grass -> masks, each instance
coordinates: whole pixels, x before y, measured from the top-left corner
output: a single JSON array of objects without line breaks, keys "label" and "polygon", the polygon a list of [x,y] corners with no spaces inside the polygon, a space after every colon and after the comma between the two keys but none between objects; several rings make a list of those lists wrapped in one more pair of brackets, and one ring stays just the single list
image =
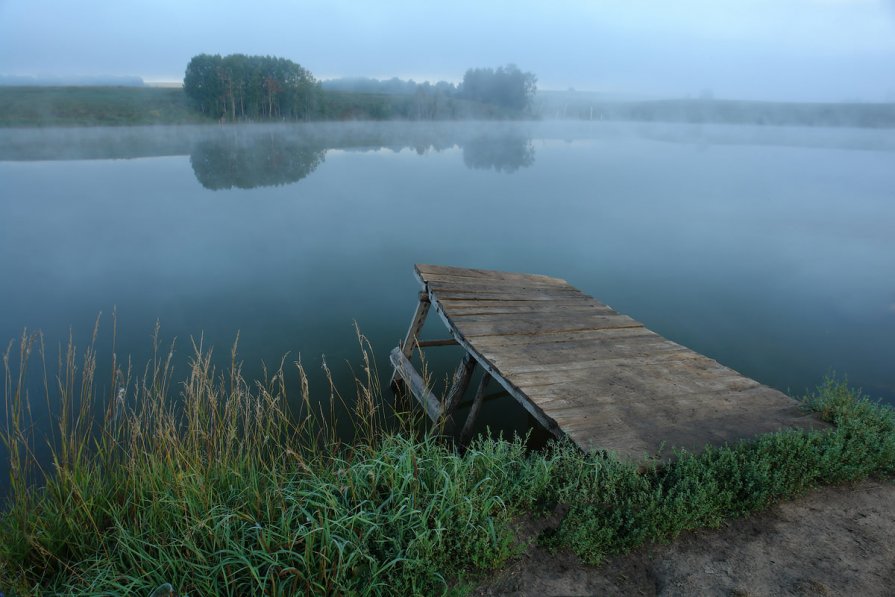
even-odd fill
[{"label": "grass", "polygon": [[[895,418],[892,409],[872,403],[841,381],[829,378],[804,403],[836,426],[828,432],[785,431],[731,446],[678,455],[669,465],[643,470],[602,453],[583,454],[562,441],[538,453],[527,453],[523,442],[480,437],[462,455],[433,432],[421,433],[414,416],[387,408],[364,337],[355,395],[349,400],[356,437],[349,443],[338,440],[331,417],[340,396],[330,385],[328,401],[314,402],[301,363],[285,364],[253,384],[243,378],[234,347],[227,371],[215,370],[210,350],[194,344],[191,368],[184,380],[173,379],[170,348],[155,345],[154,358],[137,374],[132,364],[112,359],[111,391],[101,392],[95,377],[97,356],[92,344],[79,352],[70,341],[51,376],[41,336],[26,334],[3,355],[7,421],[4,436],[10,455],[11,495],[0,520],[0,589],[8,594],[169,594],[171,588],[181,594],[463,594],[471,574],[499,567],[524,548],[514,539],[514,517],[546,513],[563,505],[563,522],[540,538],[551,546],[569,548],[590,563],[650,541],[668,541],[684,530],[715,526],[817,486],[895,473]],[[36,378],[56,419],[51,465],[42,470],[35,455],[28,380]],[[287,397],[287,376],[296,376],[301,396]]]},{"label": "grass", "polygon": [[[206,117],[193,107],[182,88],[124,87],[98,86],[72,87],[0,87],[0,127],[103,126],[159,125],[216,123],[218,119]],[[408,95],[398,95],[326,91],[320,96],[313,120],[453,120],[465,118],[494,119],[519,119],[526,115],[486,104],[457,98],[428,98],[424,100]]]},{"label": "grass", "polygon": [[182,89],[174,88],[128,87],[0,87],[0,104],[4,108],[0,113],[0,127],[45,126],[118,126],[203,123],[212,122],[193,109]]}]

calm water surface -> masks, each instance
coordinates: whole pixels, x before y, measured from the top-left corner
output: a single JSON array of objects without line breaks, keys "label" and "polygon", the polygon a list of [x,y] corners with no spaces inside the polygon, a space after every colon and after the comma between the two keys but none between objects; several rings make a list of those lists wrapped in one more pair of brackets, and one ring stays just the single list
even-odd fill
[{"label": "calm water surface", "polygon": [[[154,322],[160,321],[164,338],[177,338],[181,355],[187,353],[188,339],[202,334],[223,356],[238,331],[248,374],[257,375],[261,364],[300,357],[323,394],[319,369],[324,356],[350,394],[348,363],[359,361],[353,322],[370,338],[386,376],[388,351],[405,332],[417,292],[411,265],[422,262],[556,275],[661,333],[766,384],[800,394],[834,369],[875,397],[895,402],[895,131],[575,123],[439,125],[351,124],[322,126],[0,131],[0,339],[14,338],[24,327],[43,330],[54,347],[71,329],[78,344],[86,344],[97,312],[119,311],[118,353],[145,359]],[[483,420],[501,430],[528,425],[524,412],[498,400],[485,405]],[[432,320],[426,335],[443,337],[440,321]],[[437,364],[449,366],[457,354],[448,352]]]}]

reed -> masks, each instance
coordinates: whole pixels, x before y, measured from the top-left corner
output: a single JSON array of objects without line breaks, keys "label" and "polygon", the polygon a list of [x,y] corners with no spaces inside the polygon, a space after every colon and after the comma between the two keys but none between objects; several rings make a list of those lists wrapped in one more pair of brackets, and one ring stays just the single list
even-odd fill
[{"label": "reed", "polygon": [[[152,356],[143,369],[113,356],[108,389],[97,384],[96,331],[87,347],[80,351],[70,337],[51,374],[42,335],[26,333],[4,351],[5,442],[10,460],[10,495],[0,519],[0,590],[8,594],[168,594],[170,588],[181,594],[446,594],[468,590],[470,575],[497,567],[524,548],[513,531],[516,516],[538,516],[562,504],[565,518],[539,539],[550,545],[571,548],[589,563],[649,541],[668,541],[684,530],[716,525],[820,485],[895,473],[895,416],[890,408],[873,403],[835,379],[827,380],[805,403],[836,425],[828,432],[787,431],[696,454],[681,452],[669,465],[643,470],[603,453],[583,454],[562,441],[541,452],[527,453],[524,441],[479,437],[462,455],[435,430],[425,431],[417,411],[404,412],[385,401],[369,343],[358,330],[360,357],[352,395],[344,397],[330,380],[321,401],[313,396],[302,363],[282,361],[256,381],[246,380],[235,342],[226,369],[221,371],[201,337],[192,343],[189,369],[181,379],[173,375],[174,344],[163,345],[155,328]],[[35,437],[30,388],[37,386],[57,420],[50,438]],[[339,403],[349,406],[350,440],[337,434]],[[50,442],[50,463],[40,462],[34,447],[41,441]],[[296,386],[300,396],[287,395]]]}]

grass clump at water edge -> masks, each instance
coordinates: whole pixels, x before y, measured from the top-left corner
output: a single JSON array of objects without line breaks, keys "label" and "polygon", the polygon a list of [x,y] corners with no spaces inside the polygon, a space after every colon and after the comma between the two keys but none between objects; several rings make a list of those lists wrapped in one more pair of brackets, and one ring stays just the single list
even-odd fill
[{"label": "grass clump at water edge", "polygon": [[747,442],[694,454],[682,452],[668,465],[644,470],[601,453],[583,454],[562,441],[539,453],[527,453],[522,440],[477,439],[463,455],[432,433],[423,433],[405,416],[386,416],[375,369],[365,349],[354,402],[355,440],[340,443],[325,409],[311,399],[303,368],[295,363],[303,407],[298,414],[289,409],[285,365],[253,385],[243,378],[234,350],[229,371],[216,372],[209,351],[195,345],[191,368],[180,385],[172,379],[171,351],[158,351],[141,375],[113,361],[114,389],[104,401],[95,386],[96,354],[92,346],[79,355],[70,342],[51,384],[44,365],[45,397],[59,416],[51,466],[45,472],[36,467],[25,384],[30,353],[44,354],[40,336],[25,336],[4,355],[7,422],[4,438],[11,454],[11,497],[0,522],[0,590],[83,594],[148,593],[167,582],[181,594],[330,593],[367,594],[463,592],[457,581],[467,572],[498,567],[521,548],[514,541],[513,516],[543,513],[563,504],[565,518],[542,538],[550,545],[569,548],[590,563],[649,541],[667,541],[686,529],[714,526],[815,486],[895,473],[895,418],[890,408],[876,405],[837,380],[829,379],[805,403],[836,426],[830,431],[783,431]]}]

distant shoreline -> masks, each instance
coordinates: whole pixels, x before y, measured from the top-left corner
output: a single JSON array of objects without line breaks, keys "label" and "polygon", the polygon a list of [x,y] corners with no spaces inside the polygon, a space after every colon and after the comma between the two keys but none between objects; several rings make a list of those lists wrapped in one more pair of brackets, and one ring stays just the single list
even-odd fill
[{"label": "distant shoreline", "polygon": [[[459,111],[465,118],[440,118],[436,120],[527,120],[554,119],[574,121],[612,121],[739,124],[751,125],[824,127],[895,128],[895,103],[808,103],[709,99],[645,100],[630,101],[600,99],[597,95],[571,92],[547,92],[536,95],[533,115],[513,113],[470,102],[465,103]],[[182,87],[154,84],[143,86],[81,86],[73,87],[29,86],[0,86],[0,103],[5,107],[0,113],[0,128],[22,127],[129,126],[218,123],[216,119],[207,117],[194,110]],[[326,91],[331,108],[320,121],[358,120],[421,120],[417,118],[394,117],[407,112],[406,104],[414,101],[412,96],[338,91]]]}]

